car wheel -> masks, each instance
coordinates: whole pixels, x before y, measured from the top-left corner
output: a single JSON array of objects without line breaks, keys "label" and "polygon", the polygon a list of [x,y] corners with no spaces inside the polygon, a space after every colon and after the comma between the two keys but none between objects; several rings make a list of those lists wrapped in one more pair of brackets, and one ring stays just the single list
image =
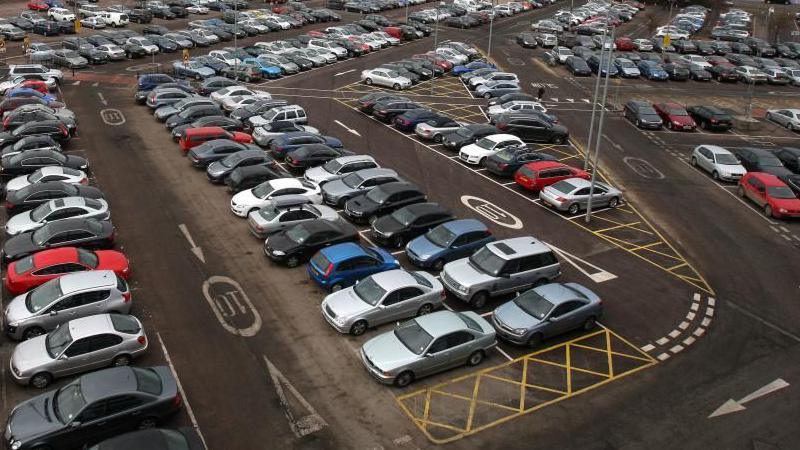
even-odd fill
[{"label": "car wheel", "polygon": [[472,307],[478,309],[476,308],[481,308],[485,305],[487,301],[489,296],[487,292],[482,291],[473,295],[469,302]]},{"label": "car wheel", "polygon": [[791,122],[787,122],[786,126],[787,130],[792,131],[794,131],[794,127],[792,123]]},{"label": "car wheel", "polygon": [[403,246],[404,242],[404,240],[402,236],[398,236],[393,239],[392,243],[395,248],[399,248]]},{"label": "car wheel", "polygon": [[36,373],[30,380],[30,385],[38,389],[42,389],[48,386],[51,382],[53,378],[51,374],[44,372],[40,373]]},{"label": "car wheel", "polygon": [[394,83],[393,85],[393,89],[398,91],[401,90],[401,86],[397,83]]},{"label": "car wheel", "polygon": [[350,330],[350,334],[354,336],[359,336],[361,335],[367,330],[368,326],[367,322],[364,320],[358,320],[351,326]]},{"label": "car wheel", "polygon": [[775,216],[772,209],[770,205],[765,205],[764,210],[765,217],[766,216],[771,218],[775,218]]},{"label": "car wheel", "polygon": [[445,261],[441,259],[437,260],[433,263],[432,268],[437,271],[441,271],[442,270],[445,263]]},{"label": "car wheel", "polygon": [[491,99],[492,97],[490,93],[485,93],[483,97],[486,99]]},{"label": "car wheel", "polygon": [[577,214],[580,210],[580,207],[578,203],[573,203],[568,207],[567,212],[572,215],[573,215]]},{"label": "car wheel", "polygon": [[668,129],[673,130],[674,127],[672,122],[670,121],[671,122],[667,122],[667,127]]},{"label": "car wheel", "polygon": [[608,207],[611,208],[615,208],[617,207],[619,203],[619,199],[616,197],[612,197],[608,202]]},{"label": "car wheel", "polygon": [[287,267],[292,268],[297,267],[300,263],[299,258],[296,256],[291,256],[287,259],[286,263]]},{"label": "car wheel", "polygon": [[432,304],[426,303],[419,308],[417,312],[417,316],[422,316],[428,314],[432,312],[434,308]]},{"label": "car wheel", "polygon": [[560,145],[564,143],[564,137],[562,136],[555,136],[555,137],[551,139],[551,143],[555,145]]},{"label": "car wheel", "polygon": [[717,171],[713,171],[712,174],[712,178],[716,181],[720,181],[719,174]]},{"label": "car wheel", "polygon": [[131,361],[131,357],[128,355],[119,355],[114,358],[112,362],[112,366],[118,367],[121,366],[125,366],[129,365]]},{"label": "car wheel", "polygon": [[539,333],[534,333],[528,340],[526,344],[529,348],[534,348],[538,346],[542,343],[543,339],[543,336]]},{"label": "car wheel", "polygon": [[333,285],[332,285],[330,289],[331,289],[331,292],[336,292],[342,289],[343,287],[341,283],[337,283]]},{"label": "car wheel", "polygon": [[401,373],[395,378],[394,383],[395,386],[401,388],[405,387],[409,385],[413,382],[414,378],[413,372],[406,371]]},{"label": "car wheel", "polygon": [[745,193],[744,189],[740,184],[737,189],[737,194],[741,197],[745,197]]},{"label": "car wheel", "polygon": [[45,334],[45,331],[40,327],[36,326],[28,328],[24,331],[23,336],[23,340],[27,340],[41,335]]},{"label": "car wheel", "polygon": [[695,157],[692,157],[691,160],[691,164],[693,167],[697,167],[697,161]]},{"label": "car wheel", "polygon": [[477,350],[470,355],[467,361],[467,365],[470,366],[476,366],[480,364],[483,360],[485,357],[485,353],[481,350]]},{"label": "car wheel", "polygon": [[592,317],[587,318],[585,322],[583,324],[583,330],[588,331],[590,331],[595,328],[596,324],[597,324],[596,319],[594,316],[590,316]]},{"label": "car wheel", "polygon": [[153,417],[144,417],[139,423],[137,428],[140,430],[150,429],[154,428],[157,424],[157,419]]},{"label": "car wheel", "polygon": [[443,139],[442,135],[438,134],[435,134],[433,138],[434,142],[439,143],[441,143]]},{"label": "car wheel", "polygon": [[364,81],[366,85],[370,86],[374,83],[373,82],[370,78],[366,78]]}]

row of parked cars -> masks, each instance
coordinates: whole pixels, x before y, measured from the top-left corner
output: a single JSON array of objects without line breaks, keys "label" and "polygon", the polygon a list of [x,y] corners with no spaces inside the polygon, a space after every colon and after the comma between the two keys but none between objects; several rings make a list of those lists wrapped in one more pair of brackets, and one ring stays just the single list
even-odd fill
[{"label": "row of parked cars", "polygon": [[[226,184],[233,196],[229,205],[233,214],[246,219],[251,233],[263,241],[264,254],[273,262],[293,268],[305,263],[310,278],[322,288],[332,292],[321,302],[321,316],[337,331],[359,336],[380,325],[415,316],[393,331],[375,337],[362,346],[362,360],[369,373],[382,382],[404,387],[417,378],[455,366],[479,364],[496,342],[497,334],[519,344],[535,345],[549,336],[580,327],[592,328],[602,309],[599,297],[581,285],[550,283],[560,272],[560,265],[551,248],[531,236],[497,240],[485,224],[472,218],[459,219],[393,170],[382,166],[371,156],[344,149],[340,141],[307,124],[308,116],[301,106],[281,103],[265,92],[251,92],[262,102],[274,103],[266,112],[253,116],[247,107],[227,111],[225,100],[246,87],[234,85],[201,90],[192,99],[158,107],[153,114],[163,120],[192,166],[204,169],[211,184]],[[449,294],[477,308],[484,307],[491,297],[536,287],[497,309],[492,324],[474,312],[435,311]],[[139,85],[149,99],[176,83],[165,76],[148,75],[140,78]],[[179,125],[194,102],[212,102],[210,113],[187,126]],[[405,270],[387,248],[403,248],[416,270]],[[161,108],[172,108],[172,115],[158,113]],[[442,271],[438,278],[427,271]]]},{"label": "row of parked cars", "polygon": [[[2,249],[3,287],[11,297],[2,313],[5,333],[15,344],[9,363],[11,379],[24,386],[44,389],[57,379],[98,370],[71,380],[57,390],[42,393],[18,404],[9,413],[4,435],[5,445],[11,449],[65,449],[85,446],[137,428],[150,428],[180,409],[181,401],[173,375],[167,367],[129,367],[131,361],[147,352],[149,341],[142,322],[131,314],[133,303],[128,281],[132,270],[125,254],[114,249],[115,235],[109,205],[102,191],[91,184],[89,163],[85,158],[69,154],[70,141],[78,127],[77,116],[61,102],[57,102],[46,80],[60,80],[60,72],[35,65],[11,65],[9,79],[16,80],[3,90],[0,172],[5,209],[9,216],[5,223]],[[184,441],[199,442],[192,431],[151,430],[144,434],[166,433]],[[112,439],[98,448],[118,448]],[[145,435],[140,444],[145,445],[149,438]]]}]

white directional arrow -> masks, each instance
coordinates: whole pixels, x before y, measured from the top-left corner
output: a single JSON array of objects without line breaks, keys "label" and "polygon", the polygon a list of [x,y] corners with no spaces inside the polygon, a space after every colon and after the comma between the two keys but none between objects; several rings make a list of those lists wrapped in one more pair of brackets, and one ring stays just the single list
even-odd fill
[{"label": "white directional arrow", "polygon": [[[617,276],[589,262],[556,247],[548,243],[548,246],[567,262],[596,283],[601,283],[615,279]],[[584,266],[588,267],[591,271],[586,269]]]},{"label": "white directional arrow", "polygon": [[334,120],[335,124],[336,123],[347,130],[349,132],[357,136],[361,137],[361,135],[354,129],[348,127],[348,126],[341,122],[337,120]]},{"label": "white directional arrow", "polygon": [[573,103],[574,101],[574,99],[570,98],[566,98],[566,101],[570,103]]},{"label": "white directional arrow", "polygon": [[185,224],[179,224],[178,226],[181,231],[189,243],[190,245],[190,249],[195,256],[202,262],[205,263],[204,255],[202,249],[196,245],[187,228]]},{"label": "white directional arrow", "polygon": [[[263,356],[270,377],[273,383],[280,402],[284,409],[286,418],[293,433],[299,438],[304,436],[321,430],[328,425],[324,419],[319,415],[313,407],[288,380],[274,365],[266,356]],[[299,412],[304,415],[299,417],[295,416],[295,412]],[[295,401],[288,401],[290,395]]]},{"label": "white directional arrow", "polygon": [[351,69],[343,72],[335,73],[334,76],[339,76],[355,71],[355,69]]},{"label": "white directional arrow", "polygon": [[746,408],[744,404],[789,386],[789,383],[782,379],[779,378],[762,387],[750,394],[737,401],[733,399],[729,399],[707,417],[711,418],[745,410]]}]

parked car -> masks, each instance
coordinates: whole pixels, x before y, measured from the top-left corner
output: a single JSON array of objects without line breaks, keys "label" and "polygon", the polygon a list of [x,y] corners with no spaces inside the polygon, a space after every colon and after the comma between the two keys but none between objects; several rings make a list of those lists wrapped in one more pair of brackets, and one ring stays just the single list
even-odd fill
[{"label": "parked car", "polygon": [[766,112],[766,119],[784,127],[791,131],[800,131],[800,109],[771,109]]},{"label": "parked car", "polygon": [[8,219],[5,225],[5,231],[8,236],[14,236],[26,232],[32,232],[48,224],[68,219],[77,218],[108,220],[110,216],[107,202],[102,199],[93,199],[82,197],[68,197],[47,201],[30,211],[22,212]]},{"label": "parked car", "polygon": [[704,170],[711,174],[714,179],[720,181],[730,181],[737,182],[747,171],[740,163],[736,156],[726,149],[722,147],[714,145],[701,145],[696,147],[692,153],[691,160],[691,164]]},{"label": "parked car", "polygon": [[723,131],[729,130],[732,126],[733,119],[732,115],[713,105],[706,106],[702,105],[696,105],[685,108],[694,121],[702,128],[706,130]]},{"label": "parked car", "polygon": [[304,179],[317,185],[322,185],[328,182],[337,180],[345,177],[352,173],[360,170],[377,168],[379,167],[374,158],[368,155],[349,155],[335,158],[319,166],[307,169],[304,173]]},{"label": "parked car", "polygon": [[2,165],[2,177],[12,177],[29,174],[43,167],[50,166],[61,166],[72,169],[84,171],[88,170],[88,162],[85,158],[74,155],[66,155],[57,150],[49,149],[41,149],[37,150],[30,150],[11,156],[7,156],[0,158],[0,165]]},{"label": "parked car", "polygon": [[294,267],[307,260],[318,251],[324,247],[341,243],[358,241],[359,237],[358,231],[351,225],[343,221],[311,220],[296,225],[283,231],[271,235],[265,240],[264,251],[267,257],[276,262],[284,264],[288,267]]},{"label": "parked car", "polygon": [[311,279],[324,288],[334,292],[353,285],[357,283],[364,278],[377,273],[400,268],[399,262],[388,252],[378,247],[365,247],[353,242],[345,242],[320,249],[310,260],[307,267],[307,271]]},{"label": "parked car", "polygon": [[103,197],[102,191],[95,187],[70,183],[66,181],[49,181],[45,182],[34,183],[8,193],[5,200],[5,204],[6,212],[10,215],[15,214],[35,208],[41,204],[54,199],[77,196],[98,199]]},{"label": "parked car", "polygon": [[649,129],[661,129],[663,122],[660,116],[650,103],[642,101],[632,100],[626,103],[623,109],[623,116],[635,124],[638,128]]},{"label": "parked car", "polygon": [[331,181],[321,186],[323,201],[332,206],[343,207],[347,201],[381,185],[400,181],[399,177],[393,169],[377,168],[363,169],[351,173],[339,179]]},{"label": "parked car", "polygon": [[230,154],[216,161],[212,162],[206,166],[206,175],[211,183],[219,184],[223,184],[225,179],[234,170],[239,167],[261,165],[272,168],[276,167],[275,161],[265,152],[259,148],[251,144],[247,149]]},{"label": "parked car", "polygon": [[319,186],[314,185],[304,180],[300,180],[293,178],[283,178],[268,181],[258,185],[251,189],[244,190],[234,195],[231,201],[231,211],[237,216],[242,217],[246,217],[252,212],[257,210],[266,205],[270,201],[276,198],[289,195],[301,195],[307,198],[312,202],[318,204],[322,202],[322,200]]},{"label": "parked car", "polygon": [[[257,152],[264,153],[260,148],[252,144],[243,144],[227,139],[215,139],[206,142],[193,148],[187,153],[187,157],[191,162],[194,167],[203,168],[207,168],[210,164],[223,159],[232,154],[246,151],[250,151],[254,156]],[[248,166],[254,164],[244,164]],[[237,168],[233,166],[232,170]]]},{"label": "parked car", "polygon": [[697,126],[695,122],[683,106],[673,102],[653,104],[654,109],[669,129],[675,131],[681,130],[686,131],[694,131]]},{"label": "parked car", "polygon": [[800,149],[792,147],[784,147],[778,149],[774,152],[775,156],[783,163],[786,168],[795,173],[800,174]]},{"label": "parked car", "polygon": [[773,174],[754,172],[748,172],[740,179],[737,190],[739,196],[750,200],[763,210],[766,216],[777,219],[792,218],[800,217],[800,200],[792,190],[786,184]]},{"label": "parked car", "polygon": [[344,206],[344,212],[348,219],[356,223],[361,223],[373,220],[378,217],[392,212],[407,205],[426,201],[426,196],[416,187],[410,183],[397,181],[382,184],[370,190],[347,201]]},{"label": "parked car", "polygon": [[177,449],[184,450],[203,450],[205,447],[200,437],[194,429],[190,427],[182,427],[176,430],[166,429],[146,429],[122,434],[103,441],[96,445],[88,448],[91,450],[121,450],[128,446],[133,449],[142,448],[155,449],[162,445],[174,445]]},{"label": "parked car", "polygon": [[250,166],[240,167],[234,170],[225,180],[228,193],[235,194],[247,189],[253,188],[267,181],[290,177],[292,176],[287,172],[278,168],[269,167],[263,166]]},{"label": "parked car", "polygon": [[592,193],[590,181],[582,178],[570,178],[545,187],[540,191],[539,196],[543,204],[568,213],[574,215],[587,208],[591,197],[592,207],[596,209],[601,207],[616,208],[622,200],[622,193],[617,189],[603,183],[596,182]]},{"label": "parked car", "polygon": [[459,150],[463,147],[470,144],[483,137],[495,134],[499,134],[499,130],[494,125],[486,124],[468,124],[452,132],[448,133],[443,136],[442,142],[445,148],[449,150]]},{"label": "parked car", "polygon": [[396,210],[389,214],[379,217],[371,223],[371,237],[373,241],[381,245],[399,248],[412,239],[440,224],[454,219],[453,215],[448,211],[435,203],[415,203]]},{"label": "parked car", "polygon": [[248,223],[251,233],[260,238],[264,239],[271,234],[291,227],[300,223],[312,220],[338,220],[339,216],[335,210],[327,206],[312,204],[308,198],[303,196],[287,195],[271,200],[264,206],[248,215]]},{"label": "parked car", "polygon": [[511,146],[503,149],[491,155],[484,159],[483,164],[487,171],[502,177],[513,177],[516,172],[525,164],[536,161],[553,161],[558,159],[554,156],[540,151],[534,147],[520,146]]},{"label": "parked car", "polygon": [[768,150],[759,148],[737,147],[735,148],[731,147],[730,150],[736,157],[745,169],[749,172],[762,172],[771,174],[777,176],[787,175],[792,174],[790,170],[783,166],[781,160],[776,157],[774,153]]},{"label": "parked car", "polygon": [[437,226],[426,233],[409,241],[405,248],[406,254],[410,261],[415,265],[422,268],[441,271],[445,264],[451,261],[471,255],[474,251],[495,239],[486,226],[479,221],[474,219],[449,220]]},{"label": "parked car", "polygon": [[556,161],[539,161],[526,164],[519,169],[514,175],[514,179],[517,184],[526,189],[539,192],[545,187],[566,179],[579,178],[586,180],[590,180],[590,174],[584,170],[578,169]]},{"label": "parked car", "polygon": [[566,127],[555,122],[552,116],[540,113],[536,111],[531,111],[523,114],[515,113],[506,113],[492,118],[496,127],[503,133],[514,135],[525,141],[547,142],[556,145],[561,145],[568,141],[569,137],[569,132]]},{"label": "parked car", "polygon": [[361,72],[361,80],[367,85],[371,85],[375,84],[381,86],[389,87],[395,90],[400,90],[410,88],[412,84],[411,80],[402,76],[396,71],[388,69],[373,69],[371,70],[366,70]]},{"label": "parked car", "polygon": [[33,253],[50,248],[77,246],[85,248],[94,248],[107,249],[112,247],[115,235],[114,226],[109,222],[83,218],[70,218],[46,224],[34,231],[23,232],[6,240],[2,249],[3,262],[10,262],[27,256]]}]

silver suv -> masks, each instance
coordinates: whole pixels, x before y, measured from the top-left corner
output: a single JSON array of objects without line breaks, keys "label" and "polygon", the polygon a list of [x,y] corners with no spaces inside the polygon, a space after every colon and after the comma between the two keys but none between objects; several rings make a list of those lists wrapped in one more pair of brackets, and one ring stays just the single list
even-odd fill
[{"label": "silver suv", "polygon": [[4,317],[6,332],[13,339],[19,340],[32,338],[54,329],[58,326],[73,319],[101,313],[128,313],[131,307],[131,293],[125,280],[119,277],[112,270],[102,270],[68,274],[49,281],[26,293],[13,298],[4,312]]},{"label": "silver suv", "polygon": [[254,128],[265,125],[269,123],[280,121],[288,121],[299,125],[303,125],[308,123],[306,112],[300,105],[287,105],[272,108],[262,114],[251,117],[246,120],[250,127]]},{"label": "silver suv", "polygon": [[32,75],[36,75],[40,76],[44,79],[52,78],[57,80],[60,82],[63,78],[63,74],[61,70],[53,69],[48,68],[40,64],[24,64],[22,65],[10,65],[9,67],[8,78],[10,79],[16,76]]},{"label": "silver suv", "polygon": [[561,266],[552,250],[545,244],[530,236],[526,236],[492,242],[487,244],[469,257],[454,261],[445,265],[440,276],[446,289],[462,300],[469,302],[473,308],[479,308],[485,305],[489,297],[522,290],[549,282],[561,274]]},{"label": "silver suv", "polygon": [[307,169],[304,174],[304,178],[310,182],[319,185],[342,178],[353,172],[360,170],[375,168],[380,167],[371,155],[351,155],[349,156],[343,156],[329,161],[323,165]]}]

